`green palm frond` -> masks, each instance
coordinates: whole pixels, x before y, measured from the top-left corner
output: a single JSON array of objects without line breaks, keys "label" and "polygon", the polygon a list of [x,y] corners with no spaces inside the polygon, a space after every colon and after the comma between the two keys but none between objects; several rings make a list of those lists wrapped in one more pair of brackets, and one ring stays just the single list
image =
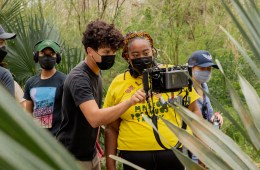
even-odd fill
[{"label": "green palm frond", "polygon": [[24,2],[18,1],[7,0],[3,0],[1,1],[0,2],[0,23],[3,24],[9,23],[13,21],[14,18],[18,15],[20,15],[23,10],[24,9],[22,3]]},{"label": "green palm frond", "polygon": [[[56,139],[51,136],[48,132],[36,125],[32,118],[28,115],[8,92],[1,86],[0,87],[1,94],[0,99],[0,111],[1,115],[0,124],[0,137],[1,141],[0,148],[0,166],[1,164],[8,169],[74,169],[79,169],[79,168],[75,161],[65,149],[58,143]],[[10,102],[12,103],[12,107],[10,107]]]},{"label": "green palm frond", "polygon": [[64,43],[64,47],[65,47],[62,51],[62,58],[61,63],[57,66],[58,70],[62,71],[63,73],[68,74],[71,69],[81,61],[83,61],[85,56],[85,52],[82,50],[78,48],[71,48],[65,45]]},{"label": "green palm frond", "polygon": [[26,16],[26,19],[20,15],[16,17],[16,26],[8,25],[6,26],[13,32],[17,33],[16,38],[12,41],[15,43],[8,44],[8,48],[9,52],[8,56],[5,58],[9,65],[11,72],[16,76],[16,80],[23,84],[30,77],[38,73],[40,68],[39,69],[39,65],[34,62],[33,57],[34,47],[36,43],[44,39],[51,39],[59,43],[62,49],[62,59],[61,63],[57,66],[60,71],[67,73],[78,63],[84,59],[84,52],[77,48],[71,48],[67,46],[62,40],[57,29],[51,24],[47,23],[45,19],[38,15],[32,15]]}]

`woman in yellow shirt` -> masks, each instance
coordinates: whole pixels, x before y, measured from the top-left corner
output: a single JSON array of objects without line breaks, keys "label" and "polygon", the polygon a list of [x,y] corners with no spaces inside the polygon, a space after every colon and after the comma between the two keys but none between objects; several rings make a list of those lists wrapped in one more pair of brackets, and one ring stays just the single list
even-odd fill
[{"label": "woman in yellow shirt", "polygon": [[[160,146],[155,138],[152,127],[144,121],[141,114],[146,114],[146,110],[150,116],[151,114],[146,103],[138,103],[129,108],[120,118],[112,123],[107,125],[105,131],[106,166],[108,170],[112,170],[116,169],[115,165],[115,161],[108,157],[111,154],[116,155],[118,150],[120,151],[119,155],[123,158],[139,166],[148,170],[153,169],[163,170],[170,169],[184,169],[184,167],[171,150],[166,150]],[[127,33],[125,40],[125,45],[123,50],[122,57],[129,63],[129,67],[128,71],[117,76],[112,82],[108,90],[106,98],[104,103],[104,107],[109,107],[115,105],[124,101],[131,97],[136,91],[143,88],[142,79],[142,73],[144,69],[149,68],[155,65],[154,60],[154,52],[153,41],[149,34],[143,32]],[[156,116],[161,116],[170,121],[177,126],[181,127],[181,119],[178,113],[177,113],[171,108],[163,106],[162,105],[159,100],[159,96],[154,95],[152,100]],[[158,120],[158,127],[159,131],[173,146],[177,144],[178,140],[177,138],[159,118]],[[195,113],[201,116],[200,110],[195,101],[199,98],[194,89],[189,93],[190,99],[189,109]],[[165,99],[172,94],[163,93],[159,95]],[[124,165],[124,170],[132,169],[130,166]],[[185,93],[176,92],[176,96],[180,93],[183,97]],[[166,145],[162,142],[164,146]]]}]

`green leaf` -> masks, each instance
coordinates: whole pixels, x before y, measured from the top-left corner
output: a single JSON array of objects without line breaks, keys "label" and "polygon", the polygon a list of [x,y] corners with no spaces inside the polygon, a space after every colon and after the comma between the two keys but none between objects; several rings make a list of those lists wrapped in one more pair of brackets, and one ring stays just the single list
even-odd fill
[{"label": "green leaf", "polygon": [[[259,131],[254,123],[254,122],[247,109],[243,106],[243,102],[241,100],[239,96],[225,75],[223,70],[221,68],[220,70],[224,77],[229,90],[233,105],[235,109],[239,115],[241,120],[247,131],[247,133],[250,139],[250,141],[253,145],[255,147],[259,150],[260,144],[260,136]],[[246,83],[244,82],[243,81],[244,88]],[[217,60],[217,64],[220,65],[220,64]],[[247,98],[250,98],[250,96],[247,96]],[[245,90],[244,93],[247,93]]]},{"label": "green leaf", "polygon": [[259,150],[260,144],[260,136],[258,131],[250,115],[250,114],[247,109],[243,106],[243,102],[241,100],[239,96],[233,88],[234,87],[229,86],[231,99],[232,99],[233,106],[239,115],[247,131],[249,136],[255,147]]},{"label": "green leaf", "polygon": [[191,129],[194,134],[201,140],[211,148],[224,160],[234,169],[242,169],[240,170],[249,169],[258,169],[254,163],[252,161],[237,145],[232,139],[223,133],[219,130],[215,129],[211,124],[203,119],[203,118],[196,115],[189,110],[177,104],[177,107],[173,105],[170,104],[181,116],[183,119]]},{"label": "green leaf", "polygon": [[[234,13],[229,6],[227,1],[223,0],[222,1],[222,2],[226,10],[229,14],[239,30],[240,30],[240,32],[243,36],[249,45],[249,46],[253,52],[256,57],[260,57],[260,51],[259,47],[254,44],[256,44],[255,42],[250,39],[252,38],[248,35],[248,31],[244,28],[246,27],[249,31],[250,28],[248,28],[253,26],[251,24],[247,24],[249,25],[243,23],[241,24],[239,19],[238,18]],[[250,21],[246,21],[244,17],[241,15],[245,15],[244,14],[240,12],[242,11],[237,9],[238,14],[242,17],[243,21],[243,22],[247,23]],[[231,0],[233,1],[231,2],[237,6],[235,7],[242,7],[242,5],[238,5],[240,2],[236,0]],[[245,12],[250,13],[250,11],[257,9],[253,7],[250,8],[253,10],[249,10]],[[253,35],[254,33],[252,32],[251,34]],[[253,11],[256,12],[257,14],[257,11]],[[257,29],[259,27],[258,25]],[[260,39],[260,37],[257,38]],[[246,2],[245,0],[244,2]]]},{"label": "green leaf", "polygon": [[109,155],[109,157],[117,161],[127,165],[138,170],[146,170],[142,168],[124,159],[120,157],[113,155]]},{"label": "green leaf", "polygon": [[[181,143],[185,146],[204,163],[206,164],[209,169],[226,169],[224,170],[232,169],[228,164],[217,155],[216,154],[214,151],[207,146],[204,145],[199,139],[194,136],[193,136],[188,133],[183,129],[177,127],[167,120],[161,117],[160,117],[162,120],[177,137]],[[186,162],[185,167],[189,169],[191,169],[193,168],[189,166],[196,166],[191,163],[192,162],[187,162],[187,160],[185,160]],[[203,169],[200,167],[196,167],[196,169]]]},{"label": "green leaf", "polygon": [[[28,116],[28,115],[15,100],[1,85],[0,87],[1,94],[0,99],[0,114],[1,112],[0,127],[1,131],[7,135],[14,141],[19,145],[23,147],[36,157],[42,161],[53,169],[79,169],[79,168],[72,156],[60,145],[54,137],[49,134],[46,130],[41,128],[33,122],[32,118]],[[11,146],[4,146],[11,151]],[[4,158],[3,162],[8,162],[8,160]]]},{"label": "green leaf", "polygon": [[[260,71],[253,61],[249,56],[247,53],[240,45],[232,36],[232,35],[225,30],[221,25],[220,27],[223,31],[223,32],[227,34],[227,35],[233,43],[238,49],[242,55],[246,60],[247,61],[251,68],[255,73],[255,75],[259,76],[257,77],[260,78]],[[221,71],[223,72],[223,68]]]},{"label": "green leaf", "polygon": [[[243,76],[239,74],[239,80],[241,88],[242,91],[245,97],[248,107],[249,108],[251,117],[259,133],[260,129],[260,113],[259,115],[260,107],[260,100],[258,95],[256,91],[252,86]],[[259,135],[260,137],[260,132]]]},{"label": "green leaf", "polygon": [[37,157],[24,148],[14,140],[7,135],[0,131],[0,138],[1,142],[0,149],[0,159],[2,159],[9,163],[11,166],[12,164],[12,169],[19,169],[23,170],[32,169],[51,169],[51,167],[47,164],[45,163]]},{"label": "green leaf", "polygon": [[171,149],[177,157],[182,163],[184,166],[185,164],[185,169],[188,170],[202,170],[206,169],[202,167],[196,163],[187,156],[185,155],[181,152],[175,148],[174,147],[172,148]]}]

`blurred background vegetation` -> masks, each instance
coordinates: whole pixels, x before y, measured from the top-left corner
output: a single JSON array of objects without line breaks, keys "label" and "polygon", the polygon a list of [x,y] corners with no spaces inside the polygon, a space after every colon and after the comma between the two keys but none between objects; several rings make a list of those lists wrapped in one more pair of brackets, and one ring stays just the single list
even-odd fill
[{"label": "blurred background vegetation", "polygon": [[[81,43],[82,33],[85,29],[87,23],[93,20],[100,19],[114,24],[125,34],[130,31],[138,31],[142,30],[148,32],[153,37],[158,54],[157,61],[162,63],[181,64],[185,64],[192,52],[196,50],[207,50],[212,54],[213,58],[219,60],[228,78],[231,82],[234,88],[239,91],[239,85],[237,78],[236,72],[241,73],[255,88],[259,95],[260,87],[259,81],[248,67],[248,65],[233,44],[219,26],[224,27],[237,40],[253,59],[257,60],[252,55],[248,46],[223,6],[221,1],[217,0],[195,0],[191,1],[175,0],[58,0],[54,1],[48,0],[0,0],[0,22],[6,30],[17,33],[16,39],[8,42],[8,48],[10,52],[5,60],[8,64],[9,68],[14,75],[16,80],[23,86],[26,80],[31,76],[39,72],[39,66],[34,63],[32,59],[33,45],[42,39],[50,38],[58,42],[63,47],[63,54],[62,61],[58,68],[62,72],[67,73],[79,62],[84,59],[85,55],[83,47]],[[219,102],[224,108],[230,112],[237,122],[241,123],[231,104],[231,100],[227,91],[224,80],[218,70],[214,70],[210,82],[208,83],[210,92]],[[246,141],[241,133],[226,118],[224,124],[221,130],[229,136],[256,162],[260,163],[260,154]],[[118,52],[116,63],[113,68],[108,71],[103,72],[104,88],[104,96],[109,85],[112,80],[117,74],[122,72],[127,68],[127,64],[121,57],[121,53]],[[231,10],[234,10],[229,0],[227,1]],[[260,1],[255,0],[255,4],[259,7]],[[101,136],[101,143],[103,143],[103,136]]]}]

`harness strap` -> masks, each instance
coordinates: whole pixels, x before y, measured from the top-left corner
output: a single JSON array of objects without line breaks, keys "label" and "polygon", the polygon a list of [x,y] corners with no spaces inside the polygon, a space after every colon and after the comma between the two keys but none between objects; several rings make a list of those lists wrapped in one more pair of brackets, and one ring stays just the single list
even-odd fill
[{"label": "harness strap", "polygon": [[[169,149],[162,144],[164,143],[161,142],[159,134],[153,129],[153,131],[155,138],[157,142],[162,148],[166,150],[171,150]],[[157,116],[153,115],[152,117],[152,121],[156,128],[157,129],[158,129],[157,120]]]}]

